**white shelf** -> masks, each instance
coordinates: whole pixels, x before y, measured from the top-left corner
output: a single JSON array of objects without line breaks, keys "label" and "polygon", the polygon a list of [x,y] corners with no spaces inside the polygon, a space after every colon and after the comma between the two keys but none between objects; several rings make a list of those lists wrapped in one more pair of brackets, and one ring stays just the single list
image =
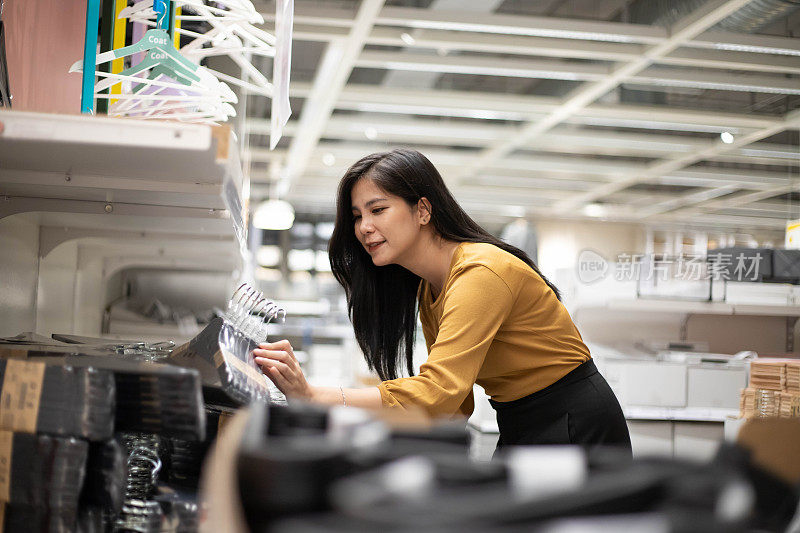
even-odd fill
[{"label": "white shelf", "polygon": [[595,308],[621,311],[692,314],[723,315],[768,316],[784,316],[791,317],[796,316],[800,317],[800,306],[778,305],[735,304],[722,302],[700,302],[668,300],[632,299],[612,299],[602,303],[593,303],[585,305],[576,305],[576,309],[588,309]]},{"label": "white shelf", "polygon": [[711,408],[689,407],[685,408],[650,407],[622,406],[626,420],[658,420],[681,421],[716,422],[724,422],[726,418],[739,416],[738,410],[734,409],[720,408]]},{"label": "white shelf", "polygon": [[[724,422],[730,418],[736,418],[739,414],[738,410],[719,408],[675,408],[653,407],[622,407],[626,420],[674,421],[709,422]],[[491,434],[500,433],[496,420],[484,420],[476,421],[470,420],[469,426],[482,433]]]},{"label": "white shelf", "polygon": [[77,115],[60,115],[0,110],[0,218],[23,212],[44,212],[43,225],[65,228],[76,232],[74,236],[110,236],[132,232],[185,236],[189,234],[225,237],[241,242],[244,234],[241,192],[243,176],[231,128]]}]

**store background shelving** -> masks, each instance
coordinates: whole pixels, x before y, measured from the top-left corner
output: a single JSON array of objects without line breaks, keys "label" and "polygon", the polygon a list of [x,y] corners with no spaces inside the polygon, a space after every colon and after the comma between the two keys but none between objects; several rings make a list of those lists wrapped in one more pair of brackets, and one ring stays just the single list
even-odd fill
[{"label": "store background shelving", "polygon": [[238,155],[238,145],[229,127],[116,119],[102,117],[7,111],[0,112],[0,218],[16,218],[28,233],[16,235],[38,275],[27,283],[35,297],[35,312],[27,322],[16,319],[7,322],[9,328],[95,335],[101,333],[103,312],[111,300],[119,297],[115,275],[130,269],[182,270],[227,273],[231,280],[243,271],[246,248],[246,222],[242,191],[248,189]]}]

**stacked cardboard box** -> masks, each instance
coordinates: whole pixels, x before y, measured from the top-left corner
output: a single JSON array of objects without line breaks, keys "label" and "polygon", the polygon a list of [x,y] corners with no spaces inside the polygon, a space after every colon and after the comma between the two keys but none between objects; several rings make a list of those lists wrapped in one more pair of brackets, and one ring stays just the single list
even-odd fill
[{"label": "stacked cardboard box", "polygon": [[766,417],[800,417],[800,360],[786,359],[759,359],[751,362],[749,387],[741,391],[740,404],[740,414],[741,418]]}]

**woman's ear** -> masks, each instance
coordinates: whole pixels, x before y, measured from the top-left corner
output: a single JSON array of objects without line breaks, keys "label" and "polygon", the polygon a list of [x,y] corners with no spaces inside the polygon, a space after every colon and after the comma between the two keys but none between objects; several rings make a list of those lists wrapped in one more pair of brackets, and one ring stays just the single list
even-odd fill
[{"label": "woman's ear", "polygon": [[431,217],[431,205],[427,198],[421,197],[418,203],[418,213],[419,221],[424,225],[429,224]]}]

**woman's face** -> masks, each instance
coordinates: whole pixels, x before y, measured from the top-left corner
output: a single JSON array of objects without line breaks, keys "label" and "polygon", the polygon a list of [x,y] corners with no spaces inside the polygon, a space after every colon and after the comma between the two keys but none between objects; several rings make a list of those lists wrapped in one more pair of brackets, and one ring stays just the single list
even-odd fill
[{"label": "woman's face", "polygon": [[418,240],[421,228],[426,222],[421,221],[417,207],[411,207],[401,198],[383,191],[369,179],[363,178],[358,180],[351,191],[352,209],[356,237],[371,257],[376,267],[391,264],[402,264]]}]

